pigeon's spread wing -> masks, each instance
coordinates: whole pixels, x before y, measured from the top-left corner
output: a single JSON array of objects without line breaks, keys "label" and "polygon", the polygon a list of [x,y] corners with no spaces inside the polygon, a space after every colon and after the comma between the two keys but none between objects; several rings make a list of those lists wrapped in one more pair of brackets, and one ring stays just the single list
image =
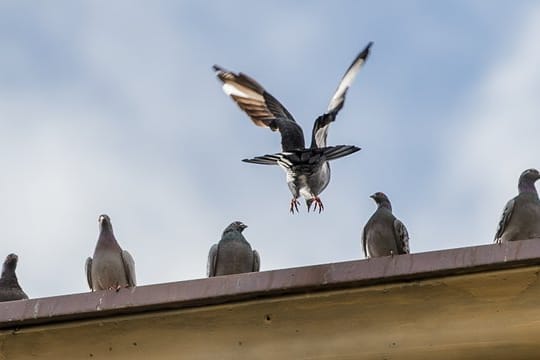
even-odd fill
[{"label": "pigeon's spread wing", "polygon": [[360,69],[365,62],[369,54],[370,48],[373,44],[371,41],[357,56],[345,73],[339,85],[331,99],[326,113],[318,117],[313,126],[311,147],[325,147],[329,125],[334,121],[337,114],[343,106],[347,92]]},{"label": "pigeon's spread wing", "polygon": [[410,252],[409,245],[409,235],[407,230],[404,224],[399,220],[395,219],[393,224],[394,228],[394,232],[396,239],[397,244],[398,254],[407,254]]},{"label": "pigeon's spread wing", "polygon": [[88,284],[90,289],[93,290],[92,277],[92,270],[91,272],[92,266],[92,258],[90,257],[88,257],[85,263],[86,276],[87,278]]},{"label": "pigeon's spread wing", "polygon": [[253,250],[253,264],[252,271],[254,272],[258,272],[260,269],[260,257],[257,251],[255,250]]},{"label": "pigeon's spread wing", "polygon": [[293,117],[281,103],[270,94],[259,84],[253,79],[242,73],[237,74],[226,70],[214,64],[213,68],[216,72],[216,76],[223,82],[223,91],[233,99],[244,112],[246,112],[253,122],[258,126],[269,127],[273,130],[277,129],[273,120],[280,118],[295,121]]},{"label": "pigeon's spread wing", "polygon": [[218,78],[223,82],[223,89],[251,119],[258,126],[267,127],[274,131],[279,130],[281,137],[282,150],[288,150],[306,147],[303,132],[292,116],[282,104],[253,79],[242,73],[237,74],[226,70],[214,64],[214,69]]},{"label": "pigeon's spread wing", "polygon": [[136,286],[135,261],[127,250],[123,250],[121,254],[125,272],[129,287],[131,287]]},{"label": "pigeon's spread wing", "polygon": [[208,257],[207,268],[207,276],[210,277],[214,277],[216,274],[217,257],[218,249],[218,244],[214,244],[210,249]]},{"label": "pigeon's spread wing", "polygon": [[494,240],[495,243],[499,243],[501,242],[501,238],[509,222],[513,212],[515,201],[514,199],[511,199],[506,205],[503,211],[500,221],[499,221]]},{"label": "pigeon's spread wing", "polygon": [[343,105],[348,88],[350,87],[360,69],[367,59],[373,42],[369,42],[367,46],[361,51],[353,61],[350,66],[345,73],[329,104],[328,108],[328,112],[336,112],[340,110]]}]

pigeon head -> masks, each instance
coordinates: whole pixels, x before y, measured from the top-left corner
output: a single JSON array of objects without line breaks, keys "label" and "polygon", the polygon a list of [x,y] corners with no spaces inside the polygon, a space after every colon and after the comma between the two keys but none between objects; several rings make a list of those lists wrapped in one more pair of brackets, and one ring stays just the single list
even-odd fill
[{"label": "pigeon head", "polygon": [[243,230],[247,228],[247,225],[239,221],[236,221],[232,223],[224,230],[224,233],[231,231],[237,231],[241,233]]},{"label": "pigeon head", "polygon": [[112,231],[112,224],[109,216],[105,214],[103,214],[99,216],[98,221],[100,229],[100,231]]},{"label": "pigeon head", "polygon": [[13,254],[9,254],[6,258],[3,265],[3,273],[7,270],[14,272],[16,268],[18,260],[18,256],[17,255],[12,253]]},{"label": "pigeon head", "polygon": [[382,192],[376,192],[369,197],[372,198],[378,206],[379,207],[383,207],[387,208],[391,210],[391,205],[390,201],[386,195]]},{"label": "pigeon head", "polygon": [[518,186],[520,193],[523,192],[531,192],[536,193],[536,190],[534,185],[537,180],[540,179],[540,172],[536,169],[532,168],[524,171],[520,176]]}]

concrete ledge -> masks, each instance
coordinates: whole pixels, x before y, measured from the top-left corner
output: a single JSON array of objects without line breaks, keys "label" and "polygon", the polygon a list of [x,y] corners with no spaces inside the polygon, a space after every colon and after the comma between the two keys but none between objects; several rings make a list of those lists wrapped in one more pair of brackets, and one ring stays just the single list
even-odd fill
[{"label": "concrete ledge", "polygon": [[311,266],[278,270],[143,286],[130,289],[123,289],[118,292],[102,291],[0,303],[0,329],[14,329],[41,324],[49,324],[67,321],[96,319],[120,315],[131,315],[154,311],[183,309],[289,295],[344,289],[383,284],[415,281],[453,275],[470,274],[486,271],[494,271],[538,265],[540,264],[540,240],[526,240],[507,244],[479,246],[381,258]]}]

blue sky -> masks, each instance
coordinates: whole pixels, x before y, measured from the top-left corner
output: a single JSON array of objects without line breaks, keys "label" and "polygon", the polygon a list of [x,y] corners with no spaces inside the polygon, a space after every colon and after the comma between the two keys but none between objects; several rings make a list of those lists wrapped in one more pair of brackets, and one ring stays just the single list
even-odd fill
[{"label": "blue sky", "polygon": [[[119,243],[134,255],[139,285],[205,277],[207,252],[229,223],[238,219],[249,225],[244,235],[261,254],[262,270],[361,259],[360,232],[376,206],[368,196],[378,190],[388,193],[397,216],[409,227],[412,252],[418,252],[491,243],[503,205],[515,194],[520,171],[538,165],[540,122],[540,7],[537,2],[481,1],[432,2],[428,1],[253,2],[245,1],[155,2],[56,1],[41,3],[14,0],[0,2],[0,207],[2,257],[13,251],[20,255],[18,278],[31,298],[87,291],[83,261],[94,252],[98,214],[110,214]],[[254,125],[222,91],[210,68],[214,63],[251,75],[287,107],[308,134],[315,118],[323,112],[345,69],[368,41],[375,41],[371,56],[349,91],[345,106],[329,132],[328,144],[356,144],[364,150],[332,163],[333,179],[321,196],[327,210],[322,214],[306,213],[304,203],[298,216],[288,214],[290,195],[281,169],[241,163],[240,159],[279,151],[279,136]]]}]

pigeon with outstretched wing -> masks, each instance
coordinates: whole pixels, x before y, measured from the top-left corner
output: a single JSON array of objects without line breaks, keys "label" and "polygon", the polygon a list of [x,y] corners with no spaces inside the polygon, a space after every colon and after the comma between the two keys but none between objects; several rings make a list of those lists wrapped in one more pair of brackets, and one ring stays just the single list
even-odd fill
[{"label": "pigeon with outstretched wing", "polygon": [[316,119],[313,127],[310,147],[306,149],[304,135],[302,129],[289,112],[281,103],[253,79],[242,73],[237,74],[226,70],[220,66],[214,65],[217,77],[223,82],[223,89],[251,119],[255,125],[269,128],[273,131],[279,131],[281,135],[282,152],[243,160],[249,163],[267,165],[278,165],[285,170],[287,182],[293,197],[290,203],[290,212],[298,211],[299,197],[304,197],[309,211],[312,205],[321,212],[324,207],[319,195],[329,184],[331,174],[330,167],[328,162],[351,154],[360,150],[358,146],[348,145],[327,146],[327,137],[329,125],[335,120],[336,116],[343,106],[347,92],[358,72],[368,57],[372,41],[356,57],[344,75],[328,106],[327,111]]}]

